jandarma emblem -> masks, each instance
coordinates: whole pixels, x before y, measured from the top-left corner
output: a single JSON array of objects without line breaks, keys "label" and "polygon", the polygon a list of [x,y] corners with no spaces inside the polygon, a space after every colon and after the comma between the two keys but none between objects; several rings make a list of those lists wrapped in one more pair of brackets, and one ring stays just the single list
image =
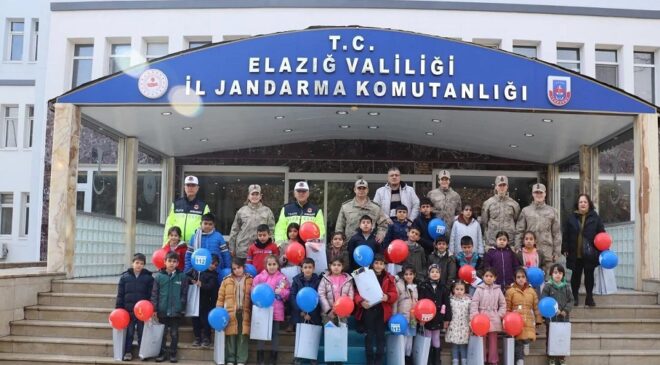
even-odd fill
[{"label": "jandarma emblem", "polygon": [[571,81],[570,77],[552,76],[548,76],[547,83],[547,93],[550,103],[556,106],[564,106],[570,101],[571,97]]}]

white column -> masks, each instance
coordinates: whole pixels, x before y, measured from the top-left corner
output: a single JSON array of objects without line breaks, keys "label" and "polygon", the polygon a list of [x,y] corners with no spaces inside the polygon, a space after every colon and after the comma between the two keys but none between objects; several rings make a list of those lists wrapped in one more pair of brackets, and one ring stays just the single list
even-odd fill
[{"label": "white column", "polygon": [[555,41],[542,41],[538,47],[538,58],[544,61],[555,64],[557,63],[557,46]]},{"label": "white column", "polygon": [[500,43],[500,49],[511,52],[513,49],[513,40],[511,39],[502,39]]},{"label": "white column", "polygon": [[134,137],[125,138],[124,148],[123,171],[124,169],[123,180],[123,188],[119,189],[123,192],[123,217],[126,223],[125,237],[126,243],[125,258],[125,262],[132,262],[132,257],[135,252],[136,236],[137,191],[138,159],[138,139]]},{"label": "white column", "polygon": [[632,45],[628,44],[627,45],[623,45],[619,52],[619,77],[620,81],[619,83],[619,87],[630,93],[634,94],[634,49]]},{"label": "white column", "polygon": [[108,74],[108,68],[106,44],[106,39],[103,37],[95,37],[94,41],[92,71],[91,79],[93,80],[101,77]]},{"label": "white column", "polygon": [[596,64],[595,48],[595,43],[591,42],[585,42],[582,48],[581,57],[582,55],[581,68],[581,73],[587,76],[594,77],[596,73],[596,69],[595,62]]}]

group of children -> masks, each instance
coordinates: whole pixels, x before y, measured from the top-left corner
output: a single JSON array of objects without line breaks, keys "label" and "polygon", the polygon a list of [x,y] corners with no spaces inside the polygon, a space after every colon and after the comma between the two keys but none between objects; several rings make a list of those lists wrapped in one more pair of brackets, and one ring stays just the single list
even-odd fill
[{"label": "group of children", "polygon": [[[461,251],[451,256],[445,236],[430,240],[426,231],[418,223],[407,220],[406,208],[401,206],[383,241],[376,237],[372,218],[366,215],[361,217],[358,230],[347,242],[343,232],[332,233],[326,253],[328,270],[320,275],[315,274],[317,262],[306,257],[300,265],[301,271],[290,282],[280,270],[281,266],[291,266],[286,257],[286,246],[293,242],[305,243],[298,236],[299,225],[293,223],[287,229],[289,242],[278,246],[271,238],[267,224],[257,227],[257,239],[248,249],[247,260],[231,258],[223,238],[214,228],[212,215],[204,216],[201,229],[190,242],[190,248],[182,249],[179,243],[181,234],[177,227],[170,228],[165,265],[150,282],[151,273],[144,268],[145,256],[136,253],[132,268],[123,274],[119,284],[117,307],[123,307],[132,314],[126,343],[124,360],[130,361],[134,327],[138,328],[138,342],[141,337],[142,324],[134,318],[132,305],[140,299],[151,299],[155,309],[154,317],[164,324],[171,338],[169,349],[164,335],[161,354],[155,360],[177,362],[178,328],[185,310],[188,285],[197,285],[200,289],[199,317],[193,317],[194,346],[210,346],[211,335],[207,315],[214,306],[224,307],[231,317],[225,331],[226,341],[225,350],[226,364],[241,365],[247,363],[252,307],[250,295],[252,288],[262,283],[269,285],[275,293],[273,308],[273,328],[269,355],[264,340],[257,343],[257,364],[276,364],[278,356],[278,328],[288,319],[287,331],[293,331],[297,323],[321,325],[331,321],[337,324],[348,322],[336,314],[334,303],[341,297],[350,297],[356,305],[353,314],[358,323],[358,331],[365,333],[365,351],[368,364],[382,364],[385,351],[385,337],[388,321],[393,314],[400,313],[410,322],[405,342],[406,364],[412,363],[413,336],[420,335],[432,338],[428,364],[440,365],[441,333],[447,342],[452,344],[452,365],[467,364],[467,346],[471,333],[470,320],[479,313],[485,313],[490,319],[489,333],[484,339],[484,353],[487,364],[498,364],[497,336],[502,330],[502,319],[507,312],[518,311],[526,323],[522,333],[515,338],[515,365],[522,365],[530,341],[536,340],[536,327],[542,324],[538,309],[539,293],[528,285],[525,267],[543,267],[543,257],[535,248],[535,236],[531,231],[525,234],[523,250],[517,254],[511,250],[507,232],[498,232],[495,248],[482,255],[474,251],[474,244],[469,236],[461,238]],[[353,257],[353,251],[360,245],[368,245],[375,253],[371,266],[384,294],[379,303],[372,305],[360,295],[350,274],[359,268]],[[561,265],[554,265],[549,273],[550,279],[544,286],[541,296],[552,296],[559,304],[559,312],[553,321],[568,321],[573,297],[564,277],[565,271]],[[205,271],[199,274],[189,266],[192,248],[206,247],[212,252],[213,264]],[[405,239],[409,253],[398,269],[386,260],[387,247],[395,239]],[[306,286],[315,289],[319,296],[319,304],[310,314],[301,310],[295,300],[297,293]],[[436,315],[427,323],[418,323],[411,311],[420,299],[429,299],[436,305]],[[456,279],[458,268],[469,264],[477,270],[477,276],[471,284]],[[245,264],[254,264],[258,273],[254,278],[246,271]],[[565,364],[563,358],[549,358],[549,365]],[[223,277],[220,271],[230,267],[231,273]],[[295,363],[302,363],[303,359],[295,359]]]}]

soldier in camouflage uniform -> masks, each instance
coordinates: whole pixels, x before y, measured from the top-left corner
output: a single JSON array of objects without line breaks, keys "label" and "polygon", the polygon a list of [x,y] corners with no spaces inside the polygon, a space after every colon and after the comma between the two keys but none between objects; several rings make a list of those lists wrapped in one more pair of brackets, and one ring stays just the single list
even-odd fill
[{"label": "soldier in camouflage uniform", "polygon": [[249,245],[257,239],[257,226],[264,224],[268,225],[272,235],[275,224],[275,220],[272,210],[268,207],[262,204],[262,195],[260,185],[253,184],[248,187],[249,192],[246,204],[237,211],[231,229],[229,240],[229,248],[233,257],[246,258],[247,252]]},{"label": "soldier in camouflage uniform", "polygon": [[337,217],[335,231],[344,233],[346,237],[352,237],[356,232],[359,226],[360,218],[365,215],[370,216],[377,228],[377,241],[381,242],[385,235],[388,227],[387,218],[378,204],[370,200],[368,196],[368,183],[363,179],[358,179],[355,183],[354,190],[355,194],[354,198],[343,203]]},{"label": "soldier in camouflage uniform", "polygon": [[439,188],[433,189],[426,195],[433,202],[433,211],[435,216],[443,220],[446,226],[445,236],[449,238],[455,217],[461,213],[462,204],[460,195],[450,187],[450,181],[451,177],[449,171],[443,169],[438,175]]},{"label": "soldier in camouflage uniform", "polygon": [[485,240],[486,251],[495,247],[495,237],[498,231],[503,231],[507,232],[510,238],[510,242],[514,242],[516,226],[516,221],[520,212],[520,206],[515,200],[508,196],[508,178],[505,176],[497,176],[495,180],[495,195],[487,200],[483,205],[481,214]]},{"label": "soldier in camouflage uniform", "polygon": [[547,274],[548,269],[555,263],[561,254],[562,238],[559,219],[557,210],[545,203],[546,191],[546,187],[542,184],[538,183],[533,185],[532,192],[534,201],[528,206],[523,208],[517,221],[516,228],[517,233],[515,241],[516,251],[522,247],[522,241],[525,232],[532,231],[536,236],[537,249],[542,252],[546,259],[544,270]]}]

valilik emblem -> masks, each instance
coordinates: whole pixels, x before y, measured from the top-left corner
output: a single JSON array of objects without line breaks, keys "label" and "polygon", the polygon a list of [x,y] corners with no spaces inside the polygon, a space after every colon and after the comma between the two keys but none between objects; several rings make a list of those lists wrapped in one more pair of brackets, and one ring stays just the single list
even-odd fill
[{"label": "valilik emblem", "polygon": [[547,92],[548,98],[551,104],[555,105],[560,107],[566,105],[570,100],[572,95],[571,90],[571,81],[570,77],[554,76],[548,76],[547,83]]}]

